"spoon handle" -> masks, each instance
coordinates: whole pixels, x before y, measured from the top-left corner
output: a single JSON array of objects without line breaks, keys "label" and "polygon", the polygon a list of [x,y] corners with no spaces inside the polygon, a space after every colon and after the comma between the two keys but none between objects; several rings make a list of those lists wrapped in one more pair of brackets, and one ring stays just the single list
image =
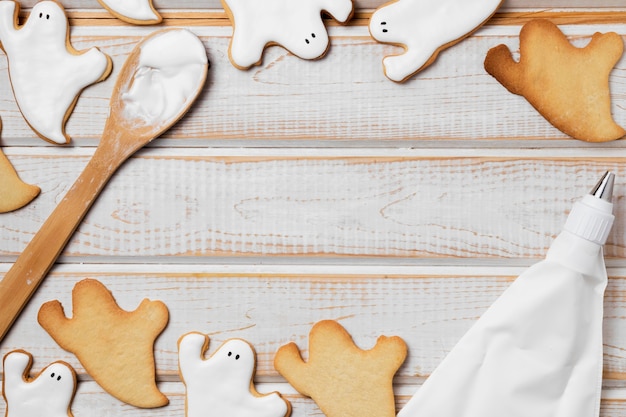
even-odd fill
[{"label": "spoon handle", "polygon": [[86,167],[64,197],[29,243],[11,268],[4,276],[0,282],[0,342],[9,329],[31,297],[66,245],[72,235],[107,182],[125,158],[121,159],[107,148],[98,147]]}]

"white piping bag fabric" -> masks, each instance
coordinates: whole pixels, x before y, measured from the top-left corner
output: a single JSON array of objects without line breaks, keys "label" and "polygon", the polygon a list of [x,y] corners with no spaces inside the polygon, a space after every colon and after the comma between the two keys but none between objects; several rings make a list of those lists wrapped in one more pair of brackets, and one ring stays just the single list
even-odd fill
[{"label": "white piping bag fabric", "polygon": [[411,399],[398,413],[398,417],[598,417],[602,374],[602,335],[603,301],[607,277],[601,244],[564,230],[553,242],[545,259],[527,270],[515,280],[459,341]]}]

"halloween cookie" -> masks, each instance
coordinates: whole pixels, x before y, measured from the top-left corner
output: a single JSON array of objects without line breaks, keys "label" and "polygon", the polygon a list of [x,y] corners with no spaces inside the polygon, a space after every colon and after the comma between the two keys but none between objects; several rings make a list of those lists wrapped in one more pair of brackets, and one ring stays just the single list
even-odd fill
[{"label": "halloween cookie", "polygon": [[34,198],[38,196],[40,192],[40,188],[34,185],[27,184],[21,180],[10,162],[0,149],[0,213],[4,213],[19,209],[31,202]]},{"label": "halloween cookie", "polygon": [[99,3],[113,15],[119,19],[128,23],[139,25],[148,25],[157,24],[162,21],[162,17],[158,14],[153,5],[151,0],[98,0]]},{"label": "halloween cookie", "polygon": [[34,377],[29,376],[32,364],[32,354],[21,350],[16,350],[5,354],[3,361],[3,376],[2,393],[7,405],[6,417],[42,416],[55,417],[72,417],[71,405],[76,389],[76,376],[74,370],[66,363],[60,361],[52,363]]},{"label": "halloween cookie", "polygon": [[355,345],[351,337],[341,325],[334,321],[326,320],[314,325],[309,336],[308,362],[304,362],[296,345],[291,343],[281,347],[275,355],[274,364],[277,371],[286,378],[291,385],[302,394],[311,397],[327,417],[361,417],[366,416],[395,417],[395,401],[393,389],[393,377],[406,358],[407,350],[405,342],[399,337],[379,337],[374,347],[370,350],[362,350]]},{"label": "halloween cookie", "polygon": [[111,59],[96,48],[78,52],[69,43],[69,23],[63,7],[55,1],[49,0],[41,1],[34,6],[24,26],[18,26],[19,3],[11,0],[1,0],[0,5],[0,45],[7,55],[10,79],[14,95],[19,108],[26,121],[39,136],[50,142],[58,144],[68,143],[70,139],[65,130],[65,124],[71,113],[82,90],[86,87],[107,77],[112,67]]},{"label": "halloween cookie", "polygon": [[484,64],[486,71],[490,74],[512,93],[523,96],[535,109],[555,127],[573,138],[593,142],[602,142],[618,139],[626,134],[623,128],[615,123],[611,114],[611,102],[609,84],[609,74],[622,55],[624,46],[621,37],[615,33],[595,33],[588,44],[582,49],[571,44],[557,26],[547,20],[537,19],[529,22],[523,26],[519,36],[520,50],[519,62],[514,61],[507,46],[499,45],[488,51]]},{"label": "halloween cookie", "polygon": [[222,344],[208,359],[204,358],[210,339],[204,334],[193,332],[181,337],[178,343],[180,375],[186,387],[186,417],[218,416],[241,417],[287,417],[290,413],[290,404],[277,393],[261,394],[256,391],[253,382],[256,364],[256,355],[252,345],[241,339],[231,339]]},{"label": "halloween cookie", "polygon": [[137,407],[150,408],[164,406],[169,400],[158,390],[155,380],[154,342],[168,322],[168,309],[162,302],[144,299],[136,310],[131,312],[125,311],[120,308],[107,288],[97,280],[86,279],[77,283],[72,292],[73,318],[66,318],[60,301],[51,301],[43,304],[38,313],[38,320],[41,325],[62,348],[75,354],[88,373],[109,393],[120,400]]},{"label": "halloween cookie", "polygon": [[436,0],[432,1],[416,0],[394,0],[380,6],[370,18],[369,29],[372,37],[379,42],[401,46],[405,49],[404,53],[385,57],[383,61],[384,74],[390,79],[397,82],[403,82],[434,62],[439,52],[458,43],[480,27],[494,14],[503,0]]},{"label": "halloween cookie", "polygon": [[229,56],[233,65],[240,69],[246,69],[261,63],[263,51],[270,45],[280,45],[298,57],[305,59],[316,59],[322,57],[326,52],[329,46],[329,39],[327,31],[322,19],[321,13],[325,12],[341,23],[348,22],[353,12],[353,5],[351,0],[303,0],[295,2],[291,0],[221,0],[224,7],[233,25],[233,34],[229,48]]}]

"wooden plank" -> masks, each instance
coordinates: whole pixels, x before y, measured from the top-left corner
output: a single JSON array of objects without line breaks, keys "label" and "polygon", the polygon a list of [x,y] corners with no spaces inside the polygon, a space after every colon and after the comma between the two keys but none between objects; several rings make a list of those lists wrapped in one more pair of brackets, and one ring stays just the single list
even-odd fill
[{"label": "wooden plank", "polygon": [[[233,150],[229,157],[226,150],[152,148],[142,152],[121,168],[92,208],[64,252],[65,263],[105,258],[115,262],[138,258],[148,262],[191,260],[217,256],[252,258],[259,256],[290,257],[387,257],[396,258],[535,259],[542,256],[562,226],[573,202],[586,193],[606,169],[614,170],[618,178],[626,178],[626,160],[611,149],[600,150],[595,157],[586,149],[565,157],[563,150],[539,153],[515,151],[481,152],[474,150],[428,154],[425,150],[382,151],[296,149],[283,155],[271,150]],[[86,165],[91,149],[39,148],[6,153],[25,181],[41,186],[43,192],[34,202],[22,210],[0,216],[0,255],[6,260],[14,260]],[[623,216],[619,216],[604,252],[608,258],[626,258]],[[615,213],[623,213],[624,181],[617,181],[614,193]]]},{"label": "wooden plank", "polygon": [[[168,146],[312,146],[341,146],[348,143],[358,146],[459,146],[586,146],[556,130],[521,97],[510,93],[483,69],[483,61],[488,49],[504,42],[514,51],[518,46],[519,26],[492,26],[441,54],[435,63],[405,84],[394,84],[383,75],[382,57],[399,49],[374,42],[365,27],[331,27],[332,45],[325,59],[308,62],[295,57],[279,47],[267,48],[263,66],[242,72],[232,66],[227,57],[231,27],[205,27],[193,28],[202,38],[207,48],[211,65],[209,81],[190,114],[164,136]],[[114,70],[109,79],[84,90],[67,125],[67,130],[77,145],[93,145],[101,134],[108,111],[108,102],[117,73],[131,48],[153,28],[119,27],[76,27],[73,31],[73,45],[80,50],[96,45],[113,57]],[[0,54],[0,114],[3,125],[2,146],[44,146],[25,123],[15,103],[10,87],[5,56]],[[621,75],[626,65],[626,56],[611,74],[613,113],[617,123],[626,127],[626,94],[621,94],[625,84]],[[575,25],[562,27],[577,44],[584,44],[595,31],[616,31],[626,35],[626,25],[587,26]],[[606,146],[624,147],[625,141],[617,141]],[[156,146],[165,145],[161,139],[154,142]]]},{"label": "wooden plank", "polygon": [[[162,388],[170,400],[170,404],[164,408],[146,410],[128,406],[112,398],[92,382],[79,383],[77,393],[73,403],[72,411],[75,416],[94,414],[94,410],[105,410],[110,411],[112,415],[123,415],[133,417],[141,417],[145,416],[164,417],[176,415],[181,417],[185,415],[184,396],[184,386],[180,384],[162,384]],[[292,412],[291,417],[325,417],[311,399],[295,394],[288,394],[284,396],[292,404]],[[622,416],[626,408],[624,398],[604,398],[601,403],[600,417],[613,417]],[[259,391],[263,393],[272,392],[273,389],[289,389],[289,386],[273,384],[269,386],[261,385]],[[410,400],[410,395],[396,395],[397,411]],[[4,412],[4,403],[0,398],[0,413]]]},{"label": "wooden plank", "polygon": [[[397,335],[405,340],[409,349],[408,358],[395,377],[399,384],[417,384],[427,377],[477,319],[524,269],[507,267],[477,268],[466,267],[372,266],[366,267],[353,264],[326,268],[313,265],[263,266],[235,266],[169,265],[112,267],[93,265],[60,266],[46,279],[3,342],[0,351],[2,355],[13,349],[22,348],[32,353],[42,365],[62,358],[76,368],[81,380],[91,380],[74,356],[58,347],[36,321],[38,309],[46,301],[58,298],[66,308],[66,314],[71,315],[71,291],[76,282],[86,277],[98,279],[110,289],[122,308],[133,311],[143,298],[162,300],[170,309],[170,321],[164,333],[157,339],[156,352],[158,379],[165,382],[179,381],[177,359],[177,341],[185,332],[196,331],[207,333],[211,338],[209,352],[215,351],[225,340],[237,337],[249,341],[257,351],[257,379],[266,382],[282,382],[281,378],[273,368],[275,351],[284,344],[293,341],[306,353],[309,331],[315,322],[325,319],[337,320],[350,332],[357,345],[364,349],[370,349],[380,335]],[[623,295],[626,290],[626,269],[609,269],[609,283],[605,297],[604,352],[605,380],[626,381],[626,303]],[[6,271],[8,264],[0,264],[0,271]]]},{"label": "wooden plank", "polygon": [[[520,8],[535,9],[566,8],[624,8],[623,0],[604,0],[600,1],[594,0],[504,0],[501,9],[508,9]],[[174,1],[158,0],[154,0],[153,3],[158,10],[185,9],[223,9],[220,0],[178,0]],[[96,0],[63,0],[64,7],[71,9],[90,9],[101,10],[102,8]],[[373,9],[385,3],[387,0],[353,0],[356,9]],[[24,8],[31,8],[38,0],[22,0],[20,2]]]},{"label": "wooden plank", "polygon": [[[626,22],[626,11],[597,9],[590,10],[572,9],[538,9],[534,10],[502,9],[486,22],[486,25],[518,25],[523,24],[533,19],[548,19],[559,25],[570,24],[620,24]],[[160,13],[164,21],[158,26],[233,26],[225,12],[221,9],[199,10],[184,10],[164,11]],[[66,10],[72,26],[133,26],[116,18],[106,11],[98,9]],[[351,19],[345,24],[349,26],[368,26],[373,10],[357,9]],[[344,25],[327,16],[324,16],[325,24],[329,26]],[[20,21],[23,25],[29,14],[29,9],[24,9],[20,14]]]}]

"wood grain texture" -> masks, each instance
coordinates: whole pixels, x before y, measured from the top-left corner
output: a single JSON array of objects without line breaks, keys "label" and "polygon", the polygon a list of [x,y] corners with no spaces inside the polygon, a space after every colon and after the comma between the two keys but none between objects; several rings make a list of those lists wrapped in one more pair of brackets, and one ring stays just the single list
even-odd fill
[{"label": "wood grain texture", "polygon": [[[599,2],[595,0],[504,0],[501,7],[505,9],[512,8],[528,8],[537,9],[560,8],[623,8],[624,4],[621,0],[603,0]],[[156,9],[160,10],[183,9],[221,9],[222,7],[219,0],[178,0],[174,2],[163,0],[154,0],[153,3]],[[96,0],[63,0],[64,7],[71,9],[93,9],[100,10],[102,8]],[[377,7],[386,2],[385,0],[353,0],[356,9],[372,9]],[[23,0],[21,2],[26,9],[31,8],[38,0]]]},{"label": "wood grain texture", "polygon": [[[510,93],[483,69],[483,60],[490,47],[505,43],[514,51],[518,49],[519,26],[494,26],[485,28],[452,49],[443,52],[434,64],[405,84],[399,85],[387,79],[382,72],[382,56],[399,52],[398,48],[380,44],[372,40],[365,27],[331,27],[331,47],[325,58],[317,61],[302,61],[279,47],[267,48],[262,66],[244,72],[234,68],[226,57],[232,29],[228,27],[201,27],[192,29],[201,37],[207,48],[211,66],[207,83],[196,105],[184,120],[164,135],[168,146],[320,146],[448,146],[441,141],[462,142],[464,146],[585,146],[555,129],[521,97]],[[94,145],[101,134],[108,111],[108,102],[121,64],[132,47],[153,29],[128,27],[77,27],[73,32],[72,42],[78,50],[96,46],[113,58],[114,69],[110,79],[85,89],[66,126],[76,145]],[[4,146],[34,146],[42,144],[24,121],[12,97],[4,55],[0,55],[0,114],[3,123],[2,138]],[[626,125],[626,84],[624,77],[626,58],[622,58],[611,74],[613,114],[617,124]],[[576,44],[584,45],[595,31],[614,31],[626,35],[626,25],[571,25],[562,28]],[[622,147],[625,141],[616,141],[609,146]],[[107,31],[114,34],[104,41]],[[154,146],[163,146],[161,138]]]},{"label": "wood grain texture", "polygon": [[[435,157],[420,156],[420,151],[400,151],[386,155],[383,150],[368,156],[325,156],[323,151],[307,150],[308,156],[272,156],[271,151],[249,152],[247,156],[220,157],[198,150],[173,152],[166,149],[150,149],[127,162],[113,178],[83,222],[65,250],[66,262],[71,258],[106,257],[123,260],[129,256],[158,261],[216,256],[240,257],[265,256],[457,258],[537,258],[543,256],[553,237],[559,232],[573,201],[587,193],[606,169],[613,170],[618,178],[626,177],[624,159],[614,156],[611,150],[598,159],[488,156],[452,154]],[[24,179],[41,187],[41,196],[31,205],[8,216],[0,217],[0,255],[11,260],[21,251],[53,208],[61,199],[88,159],[85,155],[65,156],[60,149],[53,158],[46,154],[8,154]],[[625,258],[624,221],[619,215],[605,250],[606,257]],[[615,213],[625,210],[623,197],[626,193],[622,182],[615,186]]]},{"label": "wood grain texture", "polygon": [[[313,403],[297,394],[274,370],[272,363],[276,348],[292,340],[306,351],[310,326],[321,319],[336,319],[347,328],[357,344],[363,348],[372,347],[378,335],[400,335],[409,346],[409,357],[397,374],[395,390],[400,408],[462,335],[524,268],[467,269],[403,267],[387,268],[335,267],[333,274],[314,266],[213,267],[189,266],[160,268],[134,265],[134,272],[103,271],[93,266],[59,267],[42,286],[33,301],[13,328],[0,351],[2,355],[18,343],[36,356],[35,370],[54,360],[64,359],[77,369],[80,383],[75,412],[91,407],[140,415],[145,412],[122,404],[110,397],[91,381],[75,358],[55,345],[42,328],[33,325],[40,304],[51,299],[59,299],[70,315],[70,293],[74,283],[88,275],[106,284],[122,307],[128,310],[134,309],[145,295],[164,301],[171,308],[169,325],[156,344],[157,370],[161,388],[170,398],[171,404],[167,408],[151,411],[151,415],[179,415],[184,399],[184,390],[177,372],[176,340],[189,330],[207,332],[211,339],[209,355],[224,341],[233,337],[241,337],[253,344],[258,354],[257,379],[261,393],[278,389],[294,402],[294,416],[321,415]],[[626,306],[623,295],[626,290],[626,269],[610,269],[605,306],[605,377],[612,388],[604,390],[603,415],[622,415],[626,338],[624,319]],[[0,265],[0,270],[6,270],[7,265]]]},{"label": "wood grain texture", "polygon": [[[72,408],[74,416],[94,414],[96,410],[106,409],[111,411],[111,415],[122,415],[134,417],[152,416],[157,417],[184,416],[184,386],[179,383],[167,383],[161,384],[163,390],[170,400],[170,404],[166,407],[155,409],[140,409],[127,406],[114,399],[107,394],[100,391],[98,386],[92,382],[80,383]],[[284,396],[292,405],[292,417],[325,417],[311,399],[291,393]],[[601,401],[600,417],[614,417],[623,415],[626,407],[623,401],[612,398],[606,398]],[[285,384],[261,384],[258,390],[262,393],[267,393],[276,390],[280,392],[290,391],[290,387]],[[405,395],[396,395],[396,406],[397,410],[404,406],[410,398],[409,392],[413,392],[420,387],[412,387]],[[0,404],[0,412],[3,412],[2,404]]]},{"label": "wood grain texture", "polygon": [[[607,168],[618,175],[614,193],[616,221],[605,250],[610,278],[605,299],[603,417],[626,417],[626,216],[626,141],[591,146],[568,138],[548,124],[523,98],[510,94],[483,70],[485,52],[501,42],[517,52],[519,29],[529,18],[546,17],[558,23],[574,43],[583,47],[594,32],[616,31],[626,40],[626,10],[621,0],[506,0],[499,14],[470,38],[441,54],[435,64],[405,84],[397,85],[383,76],[381,58],[401,49],[373,42],[365,26],[370,12],[384,0],[356,0],[357,20],[347,27],[330,24],[331,48],[323,60],[303,62],[277,46],[266,50],[263,65],[244,72],[233,68],[226,55],[232,30],[218,0],[154,1],[169,25],[186,26],[203,39],[211,62],[207,84],[198,103],[181,123],[130,160],[111,180],[34,298],[0,347],[0,355],[19,347],[35,354],[35,372],[50,362],[63,358],[77,368],[80,382],[73,409],[75,415],[184,416],[184,389],[177,372],[176,340],[187,331],[203,331],[211,335],[210,353],[228,338],[241,337],[253,343],[258,353],[258,391],[281,390],[293,404],[293,417],[324,417],[314,403],[296,393],[276,372],[271,363],[277,347],[292,340],[305,349],[312,324],[323,319],[339,319],[362,348],[369,348],[380,334],[403,336],[409,347],[409,356],[395,381],[398,408],[403,406],[456,342],[525,267],[542,258],[575,201],[585,194]],[[53,147],[36,138],[20,115],[10,89],[5,55],[0,52],[0,144],[24,181],[40,185],[43,193],[28,207],[0,218],[0,278],[4,275],[86,165],[101,135],[115,78],[131,47],[158,27],[134,28],[109,17],[95,0],[62,0],[72,21],[72,43],[78,50],[96,46],[113,57],[114,71],[107,81],[84,90],[66,128],[75,141],[68,147]],[[70,314],[72,285],[88,276],[104,281],[124,309],[133,310],[143,298],[160,299],[170,307],[170,325],[157,341],[156,354],[159,384],[172,403],[158,410],[137,410],[110,397],[87,375],[73,356],[59,348],[35,321],[40,304],[58,298]],[[610,76],[614,118],[626,127],[626,58],[622,58]],[[23,0],[26,11],[36,0]],[[0,416],[7,408],[0,399]]]},{"label": "wood grain texture", "polygon": [[[364,349],[372,347],[380,335],[399,336],[406,341],[409,352],[407,359],[396,375],[398,384],[417,384],[428,376],[467,330],[525,268],[461,269],[406,267],[383,268],[379,267],[362,268],[336,267],[332,273],[312,266],[271,267],[259,268],[241,266],[233,271],[226,267],[205,269],[201,267],[144,267],[136,265],[125,271],[101,271],[95,265],[78,268],[58,268],[42,286],[8,335],[0,350],[2,355],[18,343],[43,363],[61,359],[74,366],[82,379],[91,380],[74,356],[55,345],[40,325],[34,325],[39,307],[46,301],[57,299],[63,304],[67,316],[71,316],[71,291],[76,282],[86,277],[97,279],[107,286],[123,309],[134,310],[144,298],[163,301],[170,309],[169,325],[156,342],[157,378],[162,381],[179,381],[177,359],[177,341],[185,332],[198,331],[210,334],[209,355],[227,339],[240,337],[253,344],[257,352],[257,379],[267,382],[285,382],[273,368],[273,357],[280,346],[293,341],[306,353],[309,331],[313,324],[324,319],[337,320],[350,332],[356,344]],[[604,343],[605,379],[626,381],[626,337],[625,312],[626,270],[611,268],[605,303]]]}]

